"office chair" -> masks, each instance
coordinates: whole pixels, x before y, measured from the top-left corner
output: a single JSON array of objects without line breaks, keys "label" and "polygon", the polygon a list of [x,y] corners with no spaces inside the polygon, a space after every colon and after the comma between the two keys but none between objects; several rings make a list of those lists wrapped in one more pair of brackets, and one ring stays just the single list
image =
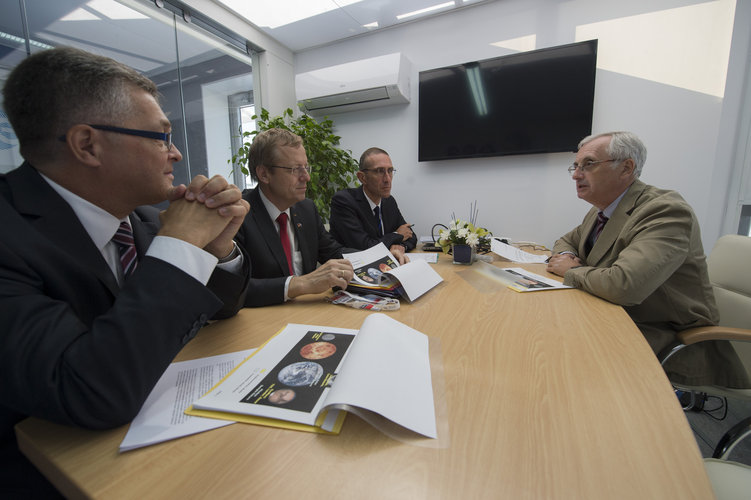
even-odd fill
[{"label": "office chair", "polygon": [[[686,330],[677,334],[677,342],[663,350],[658,356],[662,365],[671,357],[685,347],[698,342],[717,340],[730,340],[751,379],[751,264],[751,237],[736,235],[725,235],[719,239],[707,260],[709,275],[720,315],[720,326],[699,327]],[[740,441],[751,434],[751,415],[737,424],[725,434],[714,449],[713,458],[726,459]],[[694,403],[696,394],[704,393],[724,397],[751,400],[751,389],[738,389],[716,386],[705,386],[689,387],[672,384],[677,388],[691,393],[692,402],[686,409]]]},{"label": "office chair", "polygon": [[735,462],[710,458],[704,460],[705,467],[717,500],[747,500],[751,491],[751,466]]}]

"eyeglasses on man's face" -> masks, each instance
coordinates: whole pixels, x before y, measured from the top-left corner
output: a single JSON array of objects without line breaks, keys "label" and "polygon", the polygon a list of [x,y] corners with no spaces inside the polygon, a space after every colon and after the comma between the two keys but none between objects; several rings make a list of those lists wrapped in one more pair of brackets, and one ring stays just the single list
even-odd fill
[{"label": "eyeglasses on man's face", "polygon": [[596,165],[607,162],[619,161],[615,159],[606,159],[602,160],[585,160],[582,164],[578,164],[575,162],[567,168],[569,174],[573,176],[576,170],[579,169],[580,172],[585,173],[592,171]]},{"label": "eyeglasses on man's face", "polygon": [[305,174],[309,175],[311,171],[311,167],[309,165],[292,167],[282,166],[269,165],[269,167],[287,170],[289,172],[294,176],[302,176]]},{"label": "eyeglasses on man's face", "polygon": [[[171,151],[173,146],[172,141],[172,132],[167,133],[125,128],[107,125],[91,124],[86,124],[94,129],[121,134],[141,137],[163,141],[167,152]],[[65,141],[65,134],[59,138],[61,141]]]},{"label": "eyeglasses on man's face", "polygon": [[387,175],[392,178],[395,172],[396,172],[396,168],[370,168],[368,169],[362,169],[362,171],[369,172],[374,172],[377,176],[384,177]]}]

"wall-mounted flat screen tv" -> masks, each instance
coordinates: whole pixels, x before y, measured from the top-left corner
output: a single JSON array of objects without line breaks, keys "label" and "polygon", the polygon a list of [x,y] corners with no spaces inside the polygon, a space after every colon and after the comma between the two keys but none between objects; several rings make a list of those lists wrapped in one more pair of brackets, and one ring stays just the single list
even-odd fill
[{"label": "wall-mounted flat screen tv", "polygon": [[597,39],[419,72],[419,144],[418,161],[424,161],[570,151],[575,151],[579,141],[591,133],[596,69]]}]

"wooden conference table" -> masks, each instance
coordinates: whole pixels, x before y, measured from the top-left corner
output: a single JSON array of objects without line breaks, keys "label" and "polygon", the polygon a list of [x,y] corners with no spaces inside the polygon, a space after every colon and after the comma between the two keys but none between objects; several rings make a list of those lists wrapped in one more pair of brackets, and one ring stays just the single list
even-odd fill
[{"label": "wooden conference table", "polygon": [[[16,426],[21,449],[67,496],[99,498],[371,498],[388,499],[571,498],[582,499],[713,498],[694,435],[651,349],[623,309],[577,290],[565,290],[518,293],[480,275],[478,266],[455,266],[442,254],[435,268],[445,281],[413,303],[386,314],[440,341],[450,436],[439,448],[420,447],[391,439],[351,414],[339,436],[329,436],[236,423],[226,427],[121,454],[117,452],[128,426],[108,431],[93,431],[64,427],[31,417]],[[256,347],[288,322],[358,329],[368,312],[323,303],[323,294],[279,306],[242,310],[236,317],[207,326],[177,357],[177,361]],[[521,266],[546,275],[542,264]],[[494,256],[494,265],[520,267]]]}]

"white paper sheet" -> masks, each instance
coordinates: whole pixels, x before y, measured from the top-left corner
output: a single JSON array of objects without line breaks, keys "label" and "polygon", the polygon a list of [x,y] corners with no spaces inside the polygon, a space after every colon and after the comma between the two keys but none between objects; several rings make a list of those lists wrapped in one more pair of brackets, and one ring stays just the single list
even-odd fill
[{"label": "white paper sheet", "polygon": [[140,411],[133,421],[119,449],[122,452],[232,424],[233,422],[185,415],[184,411],[193,401],[205,393],[238,364],[256,350],[250,349],[233,353],[174,363],[170,365],[154,387]]},{"label": "white paper sheet", "polygon": [[412,252],[407,254],[407,256],[411,262],[419,260],[423,260],[429,263],[437,263],[439,254],[435,252],[425,253],[420,253]]},{"label": "white paper sheet", "polygon": [[373,313],[366,318],[356,340],[351,347],[347,360],[343,365],[339,375],[327,398],[327,405],[349,405],[372,411],[406,428],[431,438],[436,438],[437,434],[430,369],[428,337],[421,333],[383,314]]},{"label": "white paper sheet", "polygon": [[491,250],[498,255],[507,259],[513,262],[526,263],[543,263],[547,262],[548,256],[544,255],[533,254],[504,243],[494,237],[491,241]]},{"label": "white paper sheet", "polygon": [[408,300],[413,301],[443,281],[442,277],[434,270],[430,266],[425,260],[417,260],[405,264],[386,273],[387,276],[391,276],[398,280],[401,285]]}]

